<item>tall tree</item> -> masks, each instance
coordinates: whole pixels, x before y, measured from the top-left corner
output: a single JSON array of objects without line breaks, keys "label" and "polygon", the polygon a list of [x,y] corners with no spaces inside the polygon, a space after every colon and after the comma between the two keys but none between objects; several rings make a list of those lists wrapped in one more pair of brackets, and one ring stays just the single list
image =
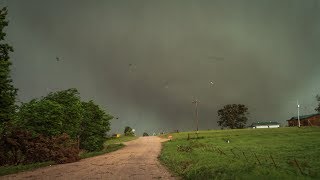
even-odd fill
[{"label": "tall tree", "polygon": [[17,94],[17,90],[12,84],[12,80],[10,76],[10,67],[12,63],[10,61],[9,52],[13,52],[13,48],[8,44],[7,44],[5,40],[6,34],[3,29],[7,26],[8,26],[8,21],[6,21],[6,17],[8,13],[7,8],[5,7],[1,9],[0,10],[0,129],[4,122],[11,120],[15,112],[16,107],[15,104],[15,98]]},{"label": "tall tree", "polygon": [[107,132],[110,130],[110,121],[113,117],[110,115],[106,113],[97,105],[92,101],[88,101],[90,102],[82,102],[82,106],[84,110],[83,120],[81,124],[80,143],[80,145],[81,149],[85,149],[89,151],[96,151],[101,150],[106,139],[105,137]]},{"label": "tall tree", "polygon": [[24,103],[20,106],[19,111],[17,114],[17,124],[25,129],[26,129],[37,134],[40,134],[48,136],[54,136],[62,134],[64,120],[63,117],[63,106],[55,102],[47,100],[42,99],[38,100],[39,99],[34,99],[27,103]]},{"label": "tall tree", "polygon": [[220,119],[217,123],[218,123],[219,126],[224,127],[228,127],[232,129],[239,128],[244,128],[246,124],[248,118],[247,117],[248,113],[248,109],[245,105],[241,104],[228,104],[230,105],[225,105],[222,109],[218,110],[218,115]]},{"label": "tall tree", "polygon": [[84,113],[79,93],[76,89],[72,88],[70,89],[64,90],[52,93],[50,93],[45,97],[42,99],[47,100],[59,104],[62,108],[63,113],[62,116],[63,121],[62,122],[62,132],[64,132],[68,134],[73,139],[77,138],[80,134],[80,128]]},{"label": "tall tree", "polygon": [[320,112],[320,95],[317,95],[316,98],[318,102],[318,107],[315,108],[315,109],[319,114]]}]

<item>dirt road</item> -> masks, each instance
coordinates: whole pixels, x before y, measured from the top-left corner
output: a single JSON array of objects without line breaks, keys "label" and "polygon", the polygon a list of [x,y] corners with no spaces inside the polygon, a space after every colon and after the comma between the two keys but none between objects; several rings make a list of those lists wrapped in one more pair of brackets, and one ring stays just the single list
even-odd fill
[{"label": "dirt road", "polygon": [[157,157],[159,155],[161,148],[161,142],[165,140],[151,135],[150,137],[140,137],[139,139],[125,143],[125,147],[117,151],[96,157],[86,159],[73,163],[57,165],[42,168],[31,171],[10,175],[0,177],[0,179],[69,179],[108,179],[112,180],[123,179],[137,179],[141,180],[150,179],[174,179],[174,177],[158,162]]}]

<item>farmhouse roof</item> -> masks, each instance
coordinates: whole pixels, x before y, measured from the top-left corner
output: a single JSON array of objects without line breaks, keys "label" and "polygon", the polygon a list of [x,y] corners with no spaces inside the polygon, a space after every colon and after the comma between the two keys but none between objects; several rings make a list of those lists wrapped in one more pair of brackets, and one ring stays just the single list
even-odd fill
[{"label": "farmhouse roof", "polygon": [[[320,115],[320,113],[315,113],[317,114],[313,114],[300,116],[299,117],[300,120],[305,119],[318,115]],[[286,121],[293,120],[298,120],[298,119],[297,115],[296,117],[293,117],[290,119]]]},{"label": "farmhouse roof", "polygon": [[252,123],[252,126],[257,126],[262,125],[260,126],[271,125],[279,125],[279,123],[278,122],[274,122],[271,121],[267,122],[258,122]]}]

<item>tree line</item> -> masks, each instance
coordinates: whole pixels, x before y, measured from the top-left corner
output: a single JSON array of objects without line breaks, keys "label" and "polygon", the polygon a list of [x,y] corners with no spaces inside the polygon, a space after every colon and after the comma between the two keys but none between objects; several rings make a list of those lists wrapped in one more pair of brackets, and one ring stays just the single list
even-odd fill
[{"label": "tree line", "polygon": [[[225,105],[222,109],[218,110],[219,121],[217,122],[218,124],[222,128],[239,129],[244,128],[248,119],[249,112],[248,111],[248,107],[242,104],[227,104],[229,105]],[[318,95],[317,94],[316,99],[318,102],[318,104],[316,108],[315,109],[316,112],[320,113],[320,95]]]},{"label": "tree line", "polygon": [[0,165],[28,163],[50,161],[54,161],[58,163],[72,162],[79,159],[79,149],[87,151],[96,151],[101,150],[106,139],[106,134],[110,129],[110,121],[113,117],[92,101],[85,102],[81,100],[79,92],[73,88],[56,92],[52,92],[45,96],[31,100],[18,106],[16,103],[16,98],[18,89],[14,87],[10,75],[10,66],[12,65],[9,54],[13,52],[13,47],[8,44],[5,40],[6,35],[4,28],[9,25],[6,19],[8,12],[6,7],[0,9]]}]

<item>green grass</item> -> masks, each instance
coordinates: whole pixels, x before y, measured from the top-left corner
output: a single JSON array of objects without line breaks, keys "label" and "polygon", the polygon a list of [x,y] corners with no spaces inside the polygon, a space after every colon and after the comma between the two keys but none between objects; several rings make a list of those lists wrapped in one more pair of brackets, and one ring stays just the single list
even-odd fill
[{"label": "green grass", "polygon": [[108,139],[105,143],[105,145],[116,144],[122,143],[125,142],[137,139],[139,137],[133,136],[122,136],[122,135],[118,138],[112,138]]},{"label": "green grass", "polygon": [[55,163],[53,162],[43,162],[41,163],[36,163],[24,165],[10,166],[0,166],[0,176],[16,173],[20,172],[25,171],[36,169],[38,168],[47,166],[52,165]]},{"label": "green grass", "polygon": [[[320,179],[320,128],[313,127],[303,128],[297,128],[260,129],[224,130],[200,131],[198,140],[193,132],[189,132],[191,140],[187,140],[188,132],[174,133],[172,141],[165,142],[159,159],[174,173],[186,179],[277,179]],[[229,139],[230,143],[225,142]]]}]

